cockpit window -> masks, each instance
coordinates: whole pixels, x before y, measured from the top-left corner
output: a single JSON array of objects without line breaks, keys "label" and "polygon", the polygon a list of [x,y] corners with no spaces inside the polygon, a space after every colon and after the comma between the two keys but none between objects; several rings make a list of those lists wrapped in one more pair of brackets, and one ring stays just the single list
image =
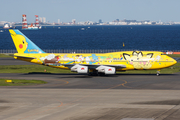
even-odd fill
[{"label": "cockpit window", "polygon": [[154,53],[148,53],[146,56],[150,58],[152,58],[153,54]]}]

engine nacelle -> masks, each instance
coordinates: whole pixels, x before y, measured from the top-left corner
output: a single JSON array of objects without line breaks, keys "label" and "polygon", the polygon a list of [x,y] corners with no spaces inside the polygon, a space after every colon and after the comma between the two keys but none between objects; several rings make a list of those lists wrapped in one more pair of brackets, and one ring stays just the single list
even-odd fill
[{"label": "engine nacelle", "polygon": [[108,67],[106,68],[105,69],[105,74],[115,74],[116,73],[116,69],[113,67]]},{"label": "engine nacelle", "polygon": [[86,66],[80,66],[77,68],[77,72],[80,73],[88,73],[88,67]]},{"label": "engine nacelle", "polygon": [[97,72],[108,74],[115,74],[116,73],[116,69],[114,67],[100,66],[97,68],[95,69],[99,71]]},{"label": "engine nacelle", "polygon": [[76,65],[72,67],[71,70],[71,71],[81,73],[88,73],[88,68],[89,67],[80,65]]}]

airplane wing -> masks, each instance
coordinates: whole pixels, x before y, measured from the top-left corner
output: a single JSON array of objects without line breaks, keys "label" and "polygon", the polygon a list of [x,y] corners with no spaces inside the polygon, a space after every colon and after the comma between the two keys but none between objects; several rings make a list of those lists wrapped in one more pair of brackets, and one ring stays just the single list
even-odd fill
[{"label": "airplane wing", "polygon": [[121,64],[117,65],[103,65],[106,66],[118,68],[126,68],[126,65],[122,65]]},{"label": "airplane wing", "polygon": [[115,74],[116,70],[116,69],[125,68],[127,67],[124,65],[99,65],[85,64],[65,64],[62,66],[68,67],[72,71],[80,73],[88,73],[88,69],[94,70],[98,70],[96,71],[107,74]]},{"label": "airplane wing", "polygon": [[126,68],[126,66],[124,65],[118,64],[120,65],[99,65],[85,64],[60,64],[66,67],[70,68],[76,65],[87,66],[89,66],[87,67],[91,69],[95,69],[100,66],[114,67],[118,69],[121,68]]}]

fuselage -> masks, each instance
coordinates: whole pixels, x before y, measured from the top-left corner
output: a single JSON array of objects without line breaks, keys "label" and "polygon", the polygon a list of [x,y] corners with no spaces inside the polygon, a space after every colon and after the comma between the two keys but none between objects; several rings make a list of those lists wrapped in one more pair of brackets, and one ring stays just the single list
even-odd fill
[{"label": "fuselage", "polygon": [[122,52],[102,53],[104,54],[94,53],[89,53],[85,54],[79,53],[59,53],[55,54],[51,53],[28,54],[15,54],[15,56],[33,57],[35,59],[31,59],[15,57],[15,59],[19,59],[22,60],[39,64],[48,65],[48,66],[60,68],[65,69],[71,69],[66,65],[74,65],[78,64],[82,65],[89,66],[89,69],[96,69],[91,66],[116,66],[120,65],[121,66],[126,66],[124,67],[118,67],[117,66],[116,71],[132,70],[136,69],[137,70],[145,70],[160,69],[168,67],[173,65],[177,63],[174,59],[166,55],[162,52],[154,51],[122,51]]},{"label": "fuselage", "polygon": [[173,58],[169,57],[163,53],[162,52],[154,51],[124,51],[108,53],[101,53],[103,54],[97,53],[70,53],[72,54],[66,53],[46,53],[42,50],[36,45],[28,38],[22,33],[18,30],[9,30],[10,33],[18,53],[14,53],[14,58],[17,59],[35,63],[63,69],[69,69],[72,71],[80,73],[86,73],[90,74],[93,73],[102,74],[100,73],[107,74],[115,74],[117,70],[118,71],[135,70],[148,70],[157,69],[159,70],[173,65],[177,63],[176,62]]}]

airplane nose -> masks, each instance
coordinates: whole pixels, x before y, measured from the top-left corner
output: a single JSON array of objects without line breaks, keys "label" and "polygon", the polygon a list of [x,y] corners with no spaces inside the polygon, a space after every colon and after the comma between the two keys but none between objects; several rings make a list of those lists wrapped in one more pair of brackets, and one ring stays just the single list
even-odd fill
[{"label": "airplane nose", "polygon": [[173,63],[176,64],[177,62],[177,61],[173,59],[174,60]]},{"label": "airplane nose", "polygon": [[166,64],[167,67],[169,67],[174,65],[178,62],[176,60],[171,57],[167,56],[166,55],[166,59],[168,62]]},{"label": "airplane nose", "polygon": [[172,65],[174,65],[178,62],[176,60],[172,58],[172,62],[173,60]]}]

